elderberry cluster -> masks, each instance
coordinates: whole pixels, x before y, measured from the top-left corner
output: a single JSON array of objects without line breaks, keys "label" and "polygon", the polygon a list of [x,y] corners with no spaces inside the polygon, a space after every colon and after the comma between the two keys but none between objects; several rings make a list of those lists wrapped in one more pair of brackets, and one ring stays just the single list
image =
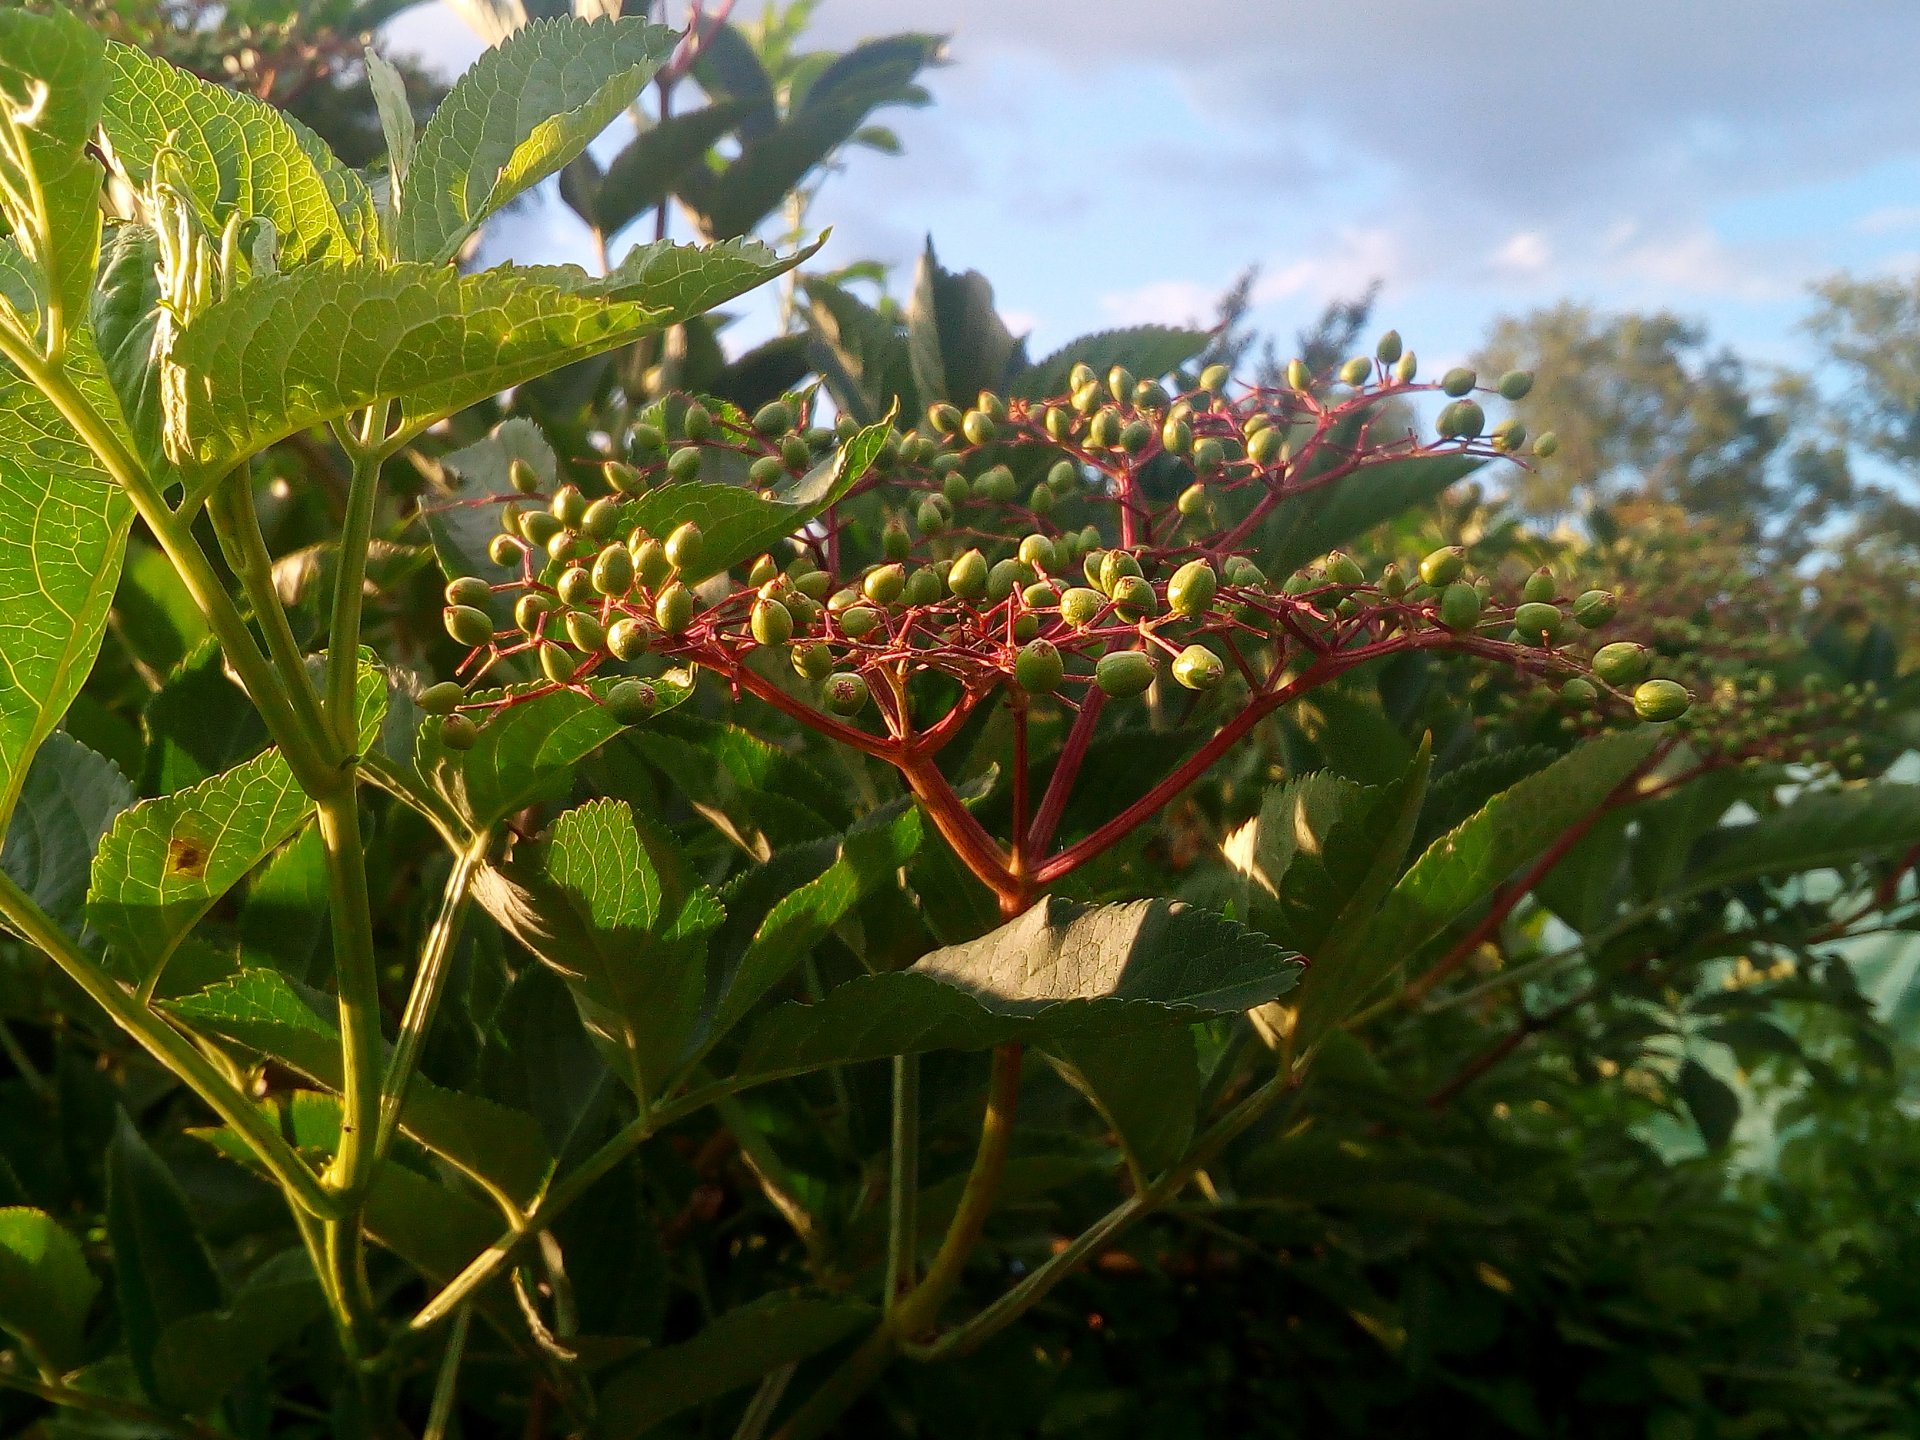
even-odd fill
[{"label": "elderberry cluster", "polygon": [[[1416,360],[1392,333],[1324,385],[1295,361],[1286,386],[1229,392],[1225,367],[1212,367],[1180,394],[1114,365],[1104,377],[1080,363],[1049,399],[982,393],[970,409],[936,403],[916,430],[887,433],[874,464],[832,507],[771,551],[718,564],[694,519],[653,534],[642,517],[687,513],[666,502],[720,482],[777,498],[827,465],[859,428],[810,426],[806,396],[775,401],[754,414],[676,396],[653,407],[626,435],[623,457],[602,462],[597,495],[568,482],[546,493],[531,468],[516,461],[491,555],[516,571],[512,629],[497,632],[490,612],[495,586],[463,578],[448,587],[447,631],[469,649],[468,680],[516,657],[532,663],[548,687],[582,688],[591,675],[653,657],[703,666],[766,696],[775,652],[796,678],[779,684],[843,726],[873,708],[894,741],[998,691],[1065,702],[1137,699],[1159,685],[1196,696],[1236,683],[1267,698],[1401,648],[1438,648],[1477,654],[1562,683],[1566,696],[1591,706],[1604,690],[1648,720],[1672,720],[1687,708],[1687,691],[1669,680],[1647,680],[1641,646],[1611,645],[1589,658],[1576,640],[1615,615],[1609,592],[1563,595],[1544,570],[1517,597],[1499,598],[1456,546],[1371,578],[1340,552],[1294,573],[1270,578],[1256,561],[1284,501],[1389,461],[1428,455],[1520,456],[1528,437],[1512,419],[1489,428],[1478,393],[1520,399],[1532,378],[1516,371],[1483,390],[1471,370],[1451,370],[1436,384],[1418,384]],[[452,682],[428,692],[427,707],[448,717],[450,743],[471,743],[474,722],[529,691],[473,702]],[[604,696],[622,720],[639,720],[656,702],[644,680],[628,679]],[[1402,398],[1431,390],[1448,397],[1426,439]],[[1551,434],[1535,439],[1532,454],[1551,453]]]}]

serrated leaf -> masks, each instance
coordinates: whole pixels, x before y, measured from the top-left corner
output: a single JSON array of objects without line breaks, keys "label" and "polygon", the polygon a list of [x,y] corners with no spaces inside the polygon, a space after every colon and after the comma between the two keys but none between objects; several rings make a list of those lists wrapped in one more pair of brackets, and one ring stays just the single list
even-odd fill
[{"label": "serrated leaf", "polygon": [[691,585],[760,554],[796,532],[847,495],[870,471],[886,442],[889,427],[885,422],[864,428],[836,451],[832,458],[767,499],[746,487],[700,482],[665,485],[647,492],[628,505],[636,523],[652,534],[665,535],[688,520],[699,525],[703,536],[700,562],[680,577]]},{"label": "serrated leaf", "polygon": [[968,405],[979,390],[1004,391],[1011,376],[1025,368],[1024,347],[1016,341],[994,309],[992,285],[978,271],[950,272],[940,266],[929,238],[919,262],[905,320],[910,362],[920,402],[929,405],[942,400]]},{"label": "serrated leaf", "polygon": [[[275,1060],[320,1085],[338,1092],[343,1076],[338,1027],[277,971],[253,968],[200,991],[164,1002],[167,1010],[198,1027]],[[533,1197],[552,1163],[537,1122],[530,1116],[476,1096],[448,1090],[416,1076],[399,1117],[402,1131],[464,1170],[483,1177],[523,1202]]]},{"label": "serrated leaf", "polygon": [[[60,721],[90,672],[104,633],[123,559],[133,507],[49,402],[11,371],[0,365],[0,531],[8,540],[0,549],[0,826],[9,819],[35,752]],[[68,366],[88,398],[115,409],[104,381],[76,353]],[[76,350],[90,349],[90,342],[76,336]]]},{"label": "serrated leaf", "polygon": [[671,30],[636,18],[589,22],[566,18],[529,23],[484,54],[454,85],[421,132],[411,158],[407,186],[395,231],[395,253],[402,259],[444,265],[488,215],[577,156],[632,101],[670,53],[677,38]]},{"label": "serrated leaf", "polygon": [[[110,966],[123,978],[148,987],[155,983],[180,940],[228,890],[295,834],[314,808],[278,750],[271,749],[232,769],[180,792],[141,802],[120,814],[95,854],[87,905],[87,920],[110,944]],[[358,680],[359,733],[366,744],[377,734],[385,702],[384,675],[366,666]]]},{"label": "serrated leaf", "polygon": [[44,1212],[26,1207],[0,1208],[0,1329],[22,1340],[44,1363],[64,1371],[80,1361],[83,1325],[100,1285],[89,1269],[80,1243]]},{"label": "serrated leaf", "polygon": [[1139,378],[1166,376],[1198,355],[1212,339],[1212,331],[1155,325],[1143,325],[1088,334],[1069,342],[1025,370],[1013,385],[1013,393],[1033,400],[1065,393],[1073,365],[1084,362],[1103,378],[1112,365],[1122,365]]},{"label": "serrated leaf", "polygon": [[664,1419],[753,1383],[772,1370],[802,1361],[846,1338],[875,1318],[872,1307],[856,1300],[773,1293],[723,1315],[685,1343],[652,1349],[608,1377],[598,1389],[595,1421],[589,1433],[596,1440],[621,1440],[644,1433]]},{"label": "serrated leaf", "polygon": [[[444,457],[441,465],[455,479],[451,499],[422,505],[422,517],[443,571],[451,578],[472,575],[497,585],[519,578],[518,567],[497,566],[488,554],[488,544],[500,531],[501,503],[515,494],[509,473],[513,461],[520,460],[531,466],[544,489],[551,490],[557,478],[556,455],[537,425],[522,416],[504,421],[486,437]],[[497,624],[505,624],[511,612],[511,596],[501,592],[491,607]]]},{"label": "serrated leaf", "polygon": [[618,1052],[630,1083],[643,1095],[655,1094],[689,1054],[705,992],[707,939],[725,916],[711,892],[697,889],[671,917],[664,912],[661,882],[641,844],[629,806],[603,799],[567,812],[558,819],[536,862],[506,861],[485,870],[476,880],[475,896],[504,927],[569,982],[588,1028]]},{"label": "serrated leaf", "polygon": [[1739,1119],[1742,1105],[1736,1092],[1696,1060],[1688,1058],[1682,1064],[1678,1079],[1679,1091],[1709,1150],[1719,1150],[1727,1144]]},{"label": "serrated leaf", "polygon": [[294,1248],[266,1260],[245,1279],[224,1308],[186,1316],[165,1327],[153,1349],[150,1362],[161,1403],[187,1413],[203,1412],[325,1314],[325,1298],[305,1251]]},{"label": "serrated leaf", "polygon": [[167,452],[194,477],[217,473],[287,436],[381,401],[398,401],[398,428],[411,432],[501,391],[661,329],[780,274],[808,252],[781,259],[757,243],[708,248],[668,245],[643,247],[606,278],[589,277],[575,266],[499,267],[470,275],[417,263],[313,267],[255,280],[197,313],[174,341],[169,371]]},{"label": "serrated leaf", "polygon": [[838,986],[816,1005],[784,1005],[771,1012],[751,1031],[742,1073],[782,1073],[941,1048],[978,1049],[1016,1040],[1044,1045],[1061,1037],[1121,1033],[1146,1024],[1184,1024],[1245,1011],[1285,993],[1297,981],[1298,957],[1219,915],[1159,899],[1088,908],[1052,897],[976,942],[935,950],[905,971],[861,977]]},{"label": "serrated leaf", "polygon": [[142,224],[124,221],[108,229],[101,251],[99,272],[91,299],[91,322],[98,351],[144,462],[154,474],[164,473],[167,462],[164,447],[164,412],[161,381],[163,357],[158,347],[159,319],[158,247],[152,230]]},{"label": "serrated leaf", "polygon": [[1152,1027],[1114,1035],[1083,1034],[1052,1039],[1044,1048],[1064,1077],[1091,1102],[1114,1131],[1135,1167],[1145,1176],[1155,1176],[1182,1158],[1192,1137],[1201,1085],[1191,1030],[1175,1027]]},{"label": "serrated leaf", "polygon": [[283,270],[323,260],[339,262],[371,251],[378,222],[371,193],[353,170],[341,164],[317,135],[266,103],[204,80],[129,45],[110,41],[106,56],[110,78],[100,125],[114,164],[137,189],[147,186],[162,150],[174,154],[196,211],[208,232],[217,237],[230,218],[259,218],[271,223],[278,241],[278,263]]},{"label": "serrated leaf", "polygon": [[14,8],[0,12],[0,92],[24,114],[21,129],[34,175],[32,185],[15,184],[15,194],[38,192],[47,224],[4,205],[20,253],[31,256],[51,298],[59,304],[66,327],[76,327],[84,320],[98,253],[101,225],[99,169],[84,149],[93,137],[108,83],[104,43],[92,29],[65,11],[33,15]]},{"label": "serrated leaf", "polygon": [[107,1153],[106,1229],[112,1248],[120,1318],[136,1372],[150,1395],[163,1398],[151,1361],[163,1330],[184,1317],[218,1309],[223,1299],[221,1283],[178,1183],[123,1113]]},{"label": "serrated leaf", "polygon": [[810,278],[805,282],[811,326],[817,348],[824,352],[823,376],[837,406],[864,425],[878,420],[897,402],[904,414],[916,416],[922,413],[906,338],[901,326],[831,281]]},{"label": "serrated leaf", "polygon": [[0,849],[0,869],[32,897],[42,910],[69,934],[78,934],[84,917],[84,905],[93,853],[116,816],[134,802],[133,788],[114,764],[63,732],[55,732],[35,757]]},{"label": "serrated leaf", "polygon": [[404,204],[407,174],[417,141],[414,115],[402,73],[374,49],[364,51],[363,61],[387,146],[392,203],[396,208]]},{"label": "serrated leaf", "polygon": [[723,101],[671,116],[644,129],[609,162],[595,194],[591,220],[604,235],[613,236],[645,212],[669,201],[677,183],[690,167],[703,160],[714,145],[737,126],[750,108],[738,102]]},{"label": "serrated leaf", "polygon": [[[551,797],[570,784],[575,766],[625,728],[611,717],[601,698],[614,681],[595,681],[593,697],[571,690],[550,690],[505,706],[482,724],[477,744],[465,752],[450,750],[439,741],[438,726],[423,726],[419,733],[415,759],[417,769],[477,830],[489,828],[520,808]],[[684,671],[670,671],[649,679],[658,697],[657,715],[674,708],[692,693],[692,676]],[[470,697],[481,702],[504,692],[489,692]]]},{"label": "serrated leaf", "polygon": [[1427,849],[1397,884],[1368,930],[1362,949],[1380,975],[1413,957],[1421,948],[1491,894],[1494,889],[1528,861],[1537,857],[1564,831],[1600,807],[1652,752],[1659,737],[1644,728],[1595,738],[1503,792]]},{"label": "serrated leaf", "polygon": [[1680,893],[1692,893],[1766,875],[1799,873],[1900,852],[1920,843],[1920,786],[1881,780],[1833,791],[1810,792],[1746,825],[1726,827],[1705,837],[1706,856],[1683,876],[1676,887]]},{"label": "serrated leaf", "polygon": [[1272,575],[1288,574],[1315,557],[1348,543],[1405,511],[1431,502],[1449,487],[1486,463],[1481,457],[1447,454],[1403,458],[1367,466],[1357,473],[1282,500],[1263,527],[1259,561]]}]

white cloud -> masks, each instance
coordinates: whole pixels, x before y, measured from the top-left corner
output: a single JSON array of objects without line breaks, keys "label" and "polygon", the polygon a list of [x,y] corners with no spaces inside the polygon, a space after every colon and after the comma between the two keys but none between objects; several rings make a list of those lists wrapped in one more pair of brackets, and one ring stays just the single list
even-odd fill
[{"label": "white cloud", "polygon": [[1915,230],[1920,230],[1920,205],[1894,205],[1881,207],[1871,211],[1855,222],[1854,229],[1861,234],[1876,236]]},{"label": "white cloud", "polygon": [[1104,321],[1117,326],[1147,324],[1184,325],[1210,322],[1220,291],[1219,284],[1205,284],[1190,280],[1170,279],[1152,282],[1127,290],[1102,295],[1098,301]]},{"label": "white cloud", "polygon": [[1492,260],[1496,269],[1515,276],[1535,277],[1546,271],[1554,258],[1551,245],[1541,232],[1531,230],[1514,233],[1494,251]]}]

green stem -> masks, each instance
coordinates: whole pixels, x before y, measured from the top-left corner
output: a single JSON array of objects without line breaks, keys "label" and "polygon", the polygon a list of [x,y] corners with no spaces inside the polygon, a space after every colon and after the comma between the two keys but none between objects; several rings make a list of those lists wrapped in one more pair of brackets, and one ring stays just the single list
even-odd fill
[{"label": "green stem", "polygon": [[473,879],[484,862],[492,836],[489,831],[459,853],[448,879],[440,908],[426,939],[381,1092],[374,1152],[376,1159],[385,1153],[392,1140],[423,1045],[442,994],[450,960],[457,945],[471,901]]},{"label": "green stem", "polygon": [[357,1199],[370,1173],[375,1153],[371,1142],[378,1117],[383,1063],[379,989],[356,794],[350,790],[318,801],[318,818],[327,864],[344,1072],[341,1144],[329,1181],[334,1189]]},{"label": "green stem", "polygon": [[884,1308],[891,1314],[903,1292],[914,1286],[918,1244],[919,1137],[920,1119],[920,1067],[918,1055],[902,1055],[893,1059],[893,1075],[888,1244],[883,1296]]},{"label": "green stem", "polygon": [[459,854],[473,842],[473,837],[465,821],[440,795],[421,786],[416,778],[377,749],[373,749],[360,756],[357,767],[362,778],[390,795],[431,823],[451,850]]},{"label": "green stem", "polygon": [[367,560],[378,493],[380,470],[389,451],[372,441],[385,427],[387,407],[382,404],[366,412],[358,445],[348,447],[353,469],[339,550],[328,645],[326,705],[337,739],[350,755],[358,750],[354,701]]},{"label": "green stem", "polygon": [[715,1100],[716,1112],[732,1135],[741,1155],[770,1203],[778,1210],[806,1249],[811,1266],[817,1274],[827,1265],[825,1241],[818,1222],[801,1199],[791,1171],[737,1098],[727,1095]]},{"label": "green stem", "polygon": [[785,1364],[770,1372],[764,1377],[743,1414],[734,1433],[733,1440],[761,1440],[797,1367],[793,1364]]},{"label": "green stem", "polygon": [[457,1391],[457,1382],[470,1322],[470,1309],[463,1305],[455,1316],[437,1377],[426,1428],[422,1440],[444,1440],[451,1422]]},{"label": "green stem", "polygon": [[34,1379],[0,1367],[0,1388],[27,1394],[51,1404],[130,1423],[148,1430],[200,1440],[217,1440],[219,1432],[200,1422],[181,1417],[170,1416],[142,1405],[47,1380]]},{"label": "green stem", "polygon": [[300,1206],[320,1218],[341,1215],[341,1206],[280,1134],[260,1108],[230,1084],[204,1055],[85,955],[23,890],[0,872],[0,916],[27,941],[40,949],[108,1013],[117,1025],[198,1096],[225,1122]]}]

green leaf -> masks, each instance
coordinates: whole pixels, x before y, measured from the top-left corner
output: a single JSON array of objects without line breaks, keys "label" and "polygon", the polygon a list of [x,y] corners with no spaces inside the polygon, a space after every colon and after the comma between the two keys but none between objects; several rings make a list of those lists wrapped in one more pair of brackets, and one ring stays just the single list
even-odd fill
[{"label": "green leaf", "polygon": [[769,216],[815,167],[824,163],[858,132],[867,116],[884,104],[923,103],[923,95],[911,83],[917,74],[936,59],[945,42],[935,35],[902,34],[866,42],[833,59],[780,123],[763,133],[744,135],[739,156],[717,175],[690,170],[680,191],[705,236],[715,239],[748,234]]},{"label": "green leaf", "polygon": [[897,402],[904,414],[917,417],[922,411],[906,336],[897,322],[866,305],[849,291],[827,280],[809,278],[805,283],[812,332],[817,349],[824,352],[823,376],[837,406],[863,424],[876,422]]},{"label": "green leaf", "polygon": [[[29,114],[22,127],[35,182],[18,190],[38,189],[44,205],[46,224],[7,205],[2,207],[22,253],[32,256],[45,288],[35,289],[60,304],[66,328],[76,327],[84,320],[98,256],[101,222],[99,168],[85,151],[94,134],[108,82],[104,43],[91,28],[68,13],[29,14],[15,8],[0,12],[0,95]],[[33,97],[44,86],[44,101],[36,106]]]},{"label": "green leaf", "polygon": [[370,48],[364,52],[363,59],[388,151],[388,165],[392,188],[392,207],[403,207],[408,173],[417,141],[414,115],[401,72],[377,52]]},{"label": "green leaf", "polygon": [[[9,819],[35,752],[60,721],[90,672],[105,630],[121,568],[133,508],[121,490],[98,467],[93,455],[41,395],[0,365],[0,534],[8,538],[0,550],[0,826]],[[81,368],[77,354],[70,365],[88,397],[114,405],[102,379]]]},{"label": "green leaf", "polygon": [[229,220],[259,217],[272,225],[278,244],[278,265],[284,270],[318,261],[340,262],[370,252],[378,223],[371,193],[355,172],[341,164],[317,135],[266,103],[199,78],[130,45],[110,41],[106,55],[110,78],[100,125],[115,167],[137,188],[146,188],[162,151],[173,154],[198,216],[209,233],[218,237]]},{"label": "green leaf", "polygon": [[[623,729],[600,700],[615,681],[595,681],[593,697],[571,690],[550,690],[507,704],[484,723],[475,746],[465,752],[449,750],[440,741],[437,726],[424,726],[418,734],[416,768],[477,830],[489,828],[515,811],[564,791],[572,783],[574,767]],[[659,699],[658,715],[683,702],[692,692],[693,676],[677,669],[649,679]],[[482,702],[504,696],[507,692],[481,692],[470,698]]]},{"label": "green leaf", "polygon": [[1154,325],[1145,325],[1087,334],[1067,343],[1023,372],[1013,386],[1013,393],[1033,400],[1065,393],[1073,365],[1084,362],[1103,377],[1113,365],[1121,365],[1140,378],[1166,376],[1198,355],[1210,342],[1212,331]]},{"label": "green leaf", "polygon": [[1727,1144],[1740,1117],[1741,1103],[1736,1092],[1699,1062],[1690,1058],[1683,1062],[1678,1078],[1679,1091],[1709,1150],[1719,1150]]},{"label": "green leaf", "polygon": [[[270,741],[263,721],[246,693],[227,676],[220,644],[209,635],[175,668],[148,700],[142,719],[148,746],[138,788],[145,795],[166,795],[199,784],[258,756]],[[116,605],[116,619],[126,628],[126,606]],[[144,548],[138,554],[144,562],[157,556]],[[132,586],[123,582],[123,598]],[[136,579],[129,566],[127,581]],[[143,562],[142,569],[156,568]]]},{"label": "green leaf", "polygon": [[222,1286],[178,1183],[123,1113],[107,1153],[106,1229],[112,1248],[120,1318],[135,1368],[150,1395],[163,1399],[152,1361],[163,1330],[183,1318],[218,1309],[223,1299]]},{"label": "green leaf", "polygon": [[644,494],[628,506],[637,524],[653,534],[664,535],[683,522],[698,523],[704,538],[699,565],[681,577],[691,585],[762,553],[798,531],[844,497],[870,472],[886,441],[890,425],[884,422],[864,428],[815,469],[764,500],[756,490],[741,486],[699,482],[665,485]]},{"label": "green leaf", "polygon": [[755,242],[706,249],[668,244],[637,249],[619,269],[600,279],[570,266],[499,267],[468,276],[424,263],[330,265],[256,279],[196,314],[176,339],[170,360],[178,369],[178,400],[168,417],[167,450],[193,476],[216,474],[282,438],[381,401],[399,401],[398,429],[411,432],[514,386],[664,328],[782,273],[809,251],[782,259]]},{"label": "green leaf", "polygon": [[1182,1158],[1192,1137],[1201,1087],[1192,1033],[1186,1028],[1155,1026],[1108,1035],[1086,1034],[1067,1036],[1049,1042],[1044,1049],[1065,1078],[1091,1102],[1115,1132],[1134,1166],[1145,1176],[1157,1175]]},{"label": "green leaf", "polygon": [[1485,899],[1514,872],[1539,855],[1572,826],[1594,811],[1645,761],[1659,740],[1656,732],[1643,728],[1594,739],[1493,798],[1485,806],[1428,848],[1395,887],[1369,929],[1360,953],[1372,956],[1376,979],[1406,960]]},{"label": "green leaf", "polygon": [[0,1328],[18,1338],[56,1370],[67,1370],[80,1361],[83,1326],[100,1284],[89,1270],[81,1244],[43,1211],[22,1207],[0,1208]]},{"label": "green leaf", "polygon": [[906,317],[907,337],[911,366],[920,402],[929,405],[942,400],[968,405],[979,390],[1004,391],[1011,376],[1025,367],[1024,347],[1013,338],[994,308],[992,286],[980,272],[951,273],[940,266],[929,238],[918,265]]},{"label": "green leaf", "polygon": [[395,253],[404,260],[444,265],[488,215],[574,158],[629,105],[670,53],[677,38],[672,30],[635,18],[590,22],[566,18],[530,23],[484,54],[455,84],[421,132],[411,158],[406,189],[395,230]]},{"label": "green leaf", "polygon": [[[119,815],[94,857],[86,918],[111,946],[110,965],[124,978],[148,987],[156,982],[178,943],[220,898],[297,831],[313,809],[277,748],[189,788],[137,804]],[[359,732],[364,745],[377,733],[386,698],[383,674],[364,666],[358,681]]]},{"label": "green leaf", "polygon": [[[165,1008],[198,1028],[224,1037],[279,1062],[316,1083],[338,1092],[343,1080],[338,1027],[277,971],[253,968],[194,993],[166,1001]],[[550,1168],[551,1158],[535,1118],[474,1095],[448,1090],[416,1076],[399,1117],[402,1132],[470,1174],[479,1175],[523,1202],[531,1200]]]},{"label": "green leaf", "polygon": [[1371,529],[1416,506],[1428,504],[1450,486],[1486,463],[1482,458],[1463,455],[1432,455],[1406,458],[1368,466],[1354,474],[1284,499],[1265,524],[1259,562],[1273,574],[1286,574],[1330,550],[1349,543]]},{"label": "green leaf", "polygon": [[649,1350],[602,1382],[598,1391],[592,1440],[619,1440],[644,1433],[663,1420],[748,1385],[781,1366],[798,1363],[846,1339],[875,1318],[873,1308],[856,1300],[779,1293],[763,1296],[718,1318],[687,1342]]},{"label": "green leaf", "polygon": [[[472,575],[498,585],[519,577],[519,568],[496,565],[488,555],[488,544],[500,531],[501,503],[515,495],[509,469],[516,458],[531,466],[545,489],[551,489],[558,475],[555,454],[538,426],[524,417],[514,417],[497,426],[488,436],[442,458],[441,464],[452,479],[453,499],[422,506],[422,517],[443,571],[451,578]],[[511,596],[499,594],[492,609],[497,624],[505,623],[511,612]]]},{"label": "green leaf", "polygon": [[238,1287],[225,1308],[184,1316],[165,1327],[153,1349],[150,1362],[161,1403],[190,1414],[206,1411],[242,1380],[299,1337],[304,1330],[325,1313],[325,1298],[305,1251],[292,1248],[266,1260]]},{"label": "green leaf", "polygon": [[642,1096],[656,1093],[689,1055],[706,988],[706,941],[725,915],[709,890],[696,890],[671,918],[665,911],[660,880],[641,843],[626,802],[600,800],[568,812],[557,819],[536,863],[506,860],[480,874],[475,896],[508,931],[567,980],[589,1029],[620,1054],[629,1081]]},{"label": "green leaf", "polygon": [[737,102],[722,101],[672,116],[645,129],[610,161],[596,191],[591,221],[605,236],[615,235],[643,213],[669,201],[676,185],[692,166],[703,160],[715,144],[737,126],[749,108]]},{"label": "green leaf", "polygon": [[1840,789],[1808,793],[1750,823],[1710,832],[1705,842],[1706,856],[1678,883],[1680,893],[1693,893],[1767,875],[1791,874],[1844,865],[1874,856],[1897,854],[1920,843],[1920,786],[1881,780]]},{"label": "green leaf", "polygon": [[1246,1011],[1289,990],[1299,975],[1298,957],[1222,916],[1160,899],[1086,908],[1053,896],[982,939],[932,952],[907,970],[857,978],[835,988],[818,1005],[784,1005],[771,1012],[751,1031],[742,1073],[781,1073],[940,1048],[977,1049],[1015,1040],[1044,1045],[1061,1037],[1120,1033],[1143,1024],[1182,1024]]},{"label": "green leaf", "polygon": [[66,933],[77,934],[84,919],[84,905],[93,853],[116,816],[134,802],[132,787],[114,764],[63,732],[55,732],[35,757],[0,849],[0,869],[27,893]]},{"label": "green leaf", "polygon": [[143,461],[155,475],[164,474],[168,464],[164,448],[165,419],[162,392],[163,356],[158,349],[159,318],[158,247],[153,231],[144,224],[125,222],[113,225],[106,233],[96,285],[91,298],[91,321],[96,345]]}]

